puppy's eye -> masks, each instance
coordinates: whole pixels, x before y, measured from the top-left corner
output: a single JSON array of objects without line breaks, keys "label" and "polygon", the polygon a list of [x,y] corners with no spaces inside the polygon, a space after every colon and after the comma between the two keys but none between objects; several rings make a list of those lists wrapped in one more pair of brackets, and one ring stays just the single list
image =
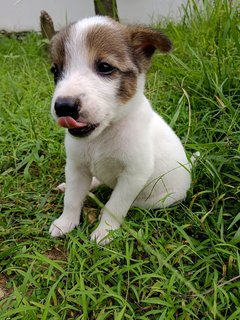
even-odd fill
[{"label": "puppy's eye", "polygon": [[104,76],[111,75],[114,71],[118,70],[116,68],[109,64],[105,62],[97,62],[96,65],[96,70],[100,75]]},{"label": "puppy's eye", "polygon": [[59,79],[60,73],[58,66],[55,64],[53,64],[50,69],[50,70],[54,77],[54,79],[55,85]]}]

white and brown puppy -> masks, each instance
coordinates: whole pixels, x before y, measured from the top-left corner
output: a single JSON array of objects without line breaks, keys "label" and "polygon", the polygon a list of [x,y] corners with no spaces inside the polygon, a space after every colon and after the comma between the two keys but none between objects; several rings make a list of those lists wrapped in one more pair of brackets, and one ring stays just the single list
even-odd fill
[{"label": "white and brown puppy", "polygon": [[65,28],[53,37],[50,48],[53,64],[52,71],[54,75],[56,87],[52,100],[51,112],[54,118],[59,125],[66,128],[65,144],[67,157],[65,170],[66,178],[66,187],[64,201],[64,207],[62,215],[51,224],[50,231],[51,235],[55,237],[68,233],[79,224],[82,204],[91,187],[99,183],[103,183],[113,189],[110,199],[103,208],[99,225],[91,235],[91,239],[104,244],[109,243],[108,231],[119,228],[130,207],[135,206],[145,208],[160,208],[172,205],[178,201],[184,199],[191,183],[190,166],[183,147],[179,139],[173,131],[157,113],[152,108],[144,93],[145,74],[150,64],[151,57],[156,49],[164,53],[170,52],[171,46],[170,40],[160,32],[141,26],[125,26],[105,17],[96,16],[91,18],[84,19]]}]

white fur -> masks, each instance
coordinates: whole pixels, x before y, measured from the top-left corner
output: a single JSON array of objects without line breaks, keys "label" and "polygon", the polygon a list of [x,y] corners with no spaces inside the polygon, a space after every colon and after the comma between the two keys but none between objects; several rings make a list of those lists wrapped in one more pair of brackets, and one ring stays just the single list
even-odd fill
[{"label": "white fur", "polygon": [[[173,131],[159,115],[154,112],[143,92],[145,79],[143,74],[139,76],[136,93],[124,106],[120,106],[116,96],[119,83],[118,79],[107,81],[94,73],[88,64],[87,52],[84,46],[84,34],[90,25],[110,22],[102,18],[91,18],[78,23],[72,28],[72,39],[68,44],[68,53],[70,57],[70,61],[63,79],[57,86],[52,101],[52,113],[55,119],[54,104],[58,96],[78,95],[82,102],[82,112],[87,114],[89,122],[101,124],[87,138],[78,138],[71,136],[66,130],[65,143],[67,159],[66,164],[66,186],[64,202],[64,209],[62,215],[51,224],[50,232],[53,237],[60,236],[70,231],[79,224],[81,209],[84,200],[91,187],[92,180],[96,178],[114,190],[112,194],[102,211],[102,215],[99,225],[91,235],[91,239],[104,244],[109,242],[108,231],[119,228],[130,207],[136,206],[146,208],[163,208],[184,199],[191,183],[190,166],[183,147],[179,139]],[[78,40],[81,34],[81,41]]]}]

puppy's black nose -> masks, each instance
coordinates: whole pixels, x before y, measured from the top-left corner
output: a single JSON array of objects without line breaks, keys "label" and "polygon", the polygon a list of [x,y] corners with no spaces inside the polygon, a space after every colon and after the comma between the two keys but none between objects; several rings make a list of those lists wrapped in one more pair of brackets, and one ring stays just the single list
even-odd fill
[{"label": "puppy's black nose", "polygon": [[56,115],[59,117],[69,116],[76,120],[79,117],[80,103],[78,99],[70,97],[60,97],[56,99],[54,107],[55,109]]}]

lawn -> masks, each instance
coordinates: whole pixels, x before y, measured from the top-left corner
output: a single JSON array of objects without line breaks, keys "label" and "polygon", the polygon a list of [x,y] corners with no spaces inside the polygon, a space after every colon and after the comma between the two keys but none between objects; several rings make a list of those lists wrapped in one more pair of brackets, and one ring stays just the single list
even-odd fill
[{"label": "lawn", "polygon": [[240,235],[240,16],[240,10],[229,0],[215,0],[213,7],[207,0],[201,16],[195,7],[185,11],[184,17],[180,23],[163,22],[160,26],[173,41],[174,51],[169,55],[156,54],[149,72],[146,93],[155,108],[174,129],[183,141],[189,156],[196,151],[201,152],[193,168],[193,182],[187,198],[184,202],[170,208],[152,211],[134,209],[130,211],[122,229],[115,233],[115,240],[104,248],[89,241],[89,235],[96,226],[96,214],[100,211],[99,202],[105,202],[110,193],[108,189],[102,188],[95,193],[98,200],[87,199],[81,225],[63,239],[51,239],[48,232],[51,222],[60,215],[63,204],[63,196],[55,187],[64,180],[65,153],[63,144],[64,130],[56,126],[50,115],[50,104],[53,85],[46,45],[38,34],[0,35],[0,139],[1,167],[0,186],[0,319],[48,320],[69,319],[99,320],[108,319],[158,319],[225,319],[229,320],[240,319],[240,257],[239,253]]}]

